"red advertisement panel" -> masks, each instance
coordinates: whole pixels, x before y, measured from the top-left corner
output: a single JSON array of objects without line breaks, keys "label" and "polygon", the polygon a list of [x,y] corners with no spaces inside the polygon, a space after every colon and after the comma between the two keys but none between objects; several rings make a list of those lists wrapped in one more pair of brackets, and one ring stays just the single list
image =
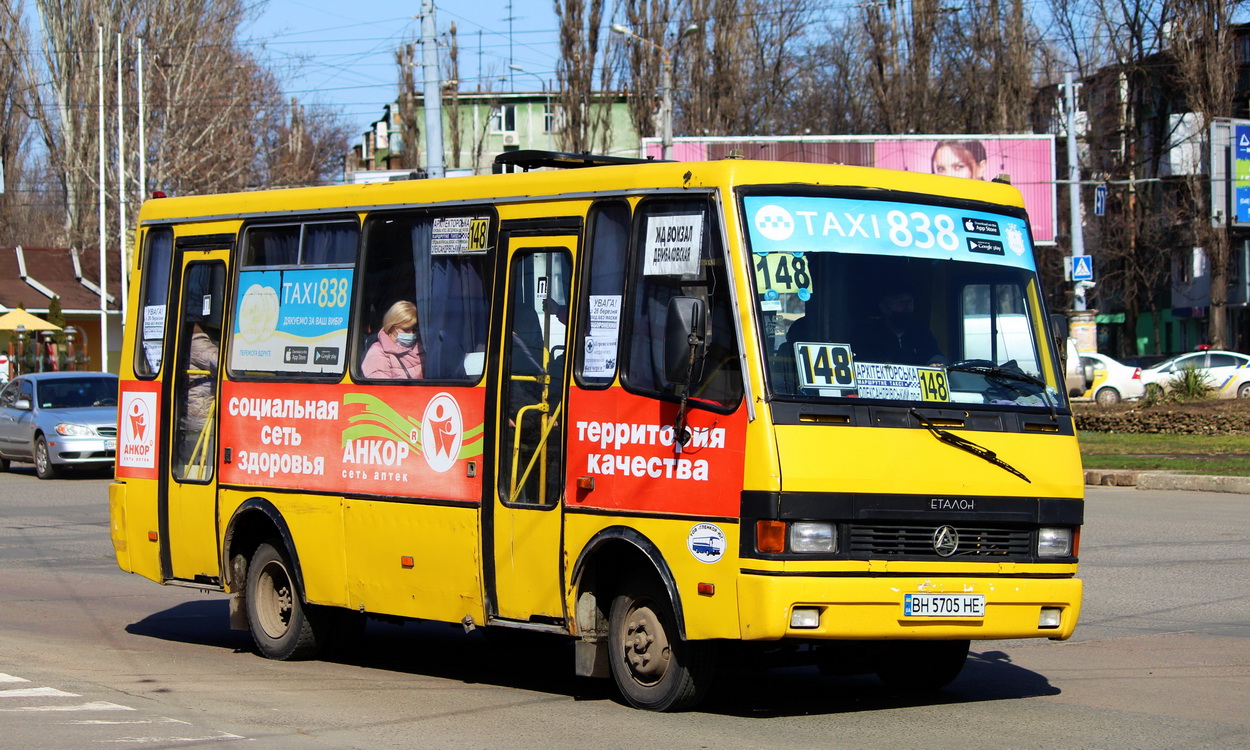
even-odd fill
[{"label": "red advertisement panel", "polygon": [[160,429],[161,383],[154,381],[122,381],[120,386],[119,411],[119,429],[115,475],[120,478],[157,479],[159,474],[158,469],[159,446],[161,442]]},{"label": "red advertisement panel", "polygon": [[[736,518],[739,513],[744,466],[746,411],[742,406],[728,416],[698,409],[687,410],[687,423],[692,437],[684,447],[674,444],[673,427],[678,409],[677,404],[629,394],[617,387],[604,390],[571,390],[568,424],[568,507],[581,507]],[[587,477],[594,479],[594,490],[577,489],[577,479]]]},{"label": "red advertisement panel", "polygon": [[[348,384],[282,384],[225,382],[220,401],[220,482],[340,493],[432,498],[476,502],[481,501],[481,462],[484,446],[484,389],[474,388],[409,387],[370,387]],[[468,462],[477,462],[477,470],[469,472]]]}]

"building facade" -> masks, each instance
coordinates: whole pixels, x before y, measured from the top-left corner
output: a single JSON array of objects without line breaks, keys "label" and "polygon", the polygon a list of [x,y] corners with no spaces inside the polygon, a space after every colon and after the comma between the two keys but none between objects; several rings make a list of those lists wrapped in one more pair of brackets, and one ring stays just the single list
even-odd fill
[{"label": "building facade", "polygon": [[[442,103],[444,167],[448,177],[492,173],[496,155],[510,151],[529,149],[566,151],[565,117],[556,95],[550,92],[486,92],[450,93]],[[373,123],[345,159],[345,182],[425,176],[425,112],[419,101],[411,110],[409,127],[404,127],[402,109],[398,104],[385,107],[383,118]],[[640,149],[640,137],[632,123],[625,93],[597,93],[586,118],[597,123],[594,153],[621,156],[635,156]],[[416,132],[416,144],[402,134]]]}]

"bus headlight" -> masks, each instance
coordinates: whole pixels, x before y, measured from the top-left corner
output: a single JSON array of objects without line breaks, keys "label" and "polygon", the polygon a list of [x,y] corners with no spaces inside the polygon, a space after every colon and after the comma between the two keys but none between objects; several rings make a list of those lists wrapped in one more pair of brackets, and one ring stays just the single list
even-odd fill
[{"label": "bus headlight", "polygon": [[1038,529],[1038,547],[1037,551],[1038,557],[1069,557],[1073,555],[1073,529],[1065,527],[1043,527]]},{"label": "bus headlight", "polygon": [[790,548],[792,552],[801,553],[831,553],[836,551],[836,537],[833,524],[826,522],[801,522],[791,522],[789,536]]}]

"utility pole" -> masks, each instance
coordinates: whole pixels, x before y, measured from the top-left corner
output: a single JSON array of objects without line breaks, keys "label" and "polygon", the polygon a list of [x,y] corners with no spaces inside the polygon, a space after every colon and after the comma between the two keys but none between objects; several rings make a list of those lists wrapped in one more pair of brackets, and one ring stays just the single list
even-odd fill
[{"label": "utility pole", "polygon": [[1076,348],[1082,352],[1097,352],[1097,331],[1094,311],[1087,311],[1086,290],[1094,285],[1092,281],[1075,278],[1078,267],[1087,267],[1092,277],[1092,259],[1087,257],[1084,244],[1082,216],[1080,198],[1080,173],[1079,156],[1076,133],[1076,109],[1077,105],[1076,86],[1072,73],[1066,73],[1065,82],[1068,165],[1068,179],[1070,210],[1070,227],[1074,292],[1074,311],[1070,314],[1069,335],[1075,340]]},{"label": "utility pole", "polygon": [[107,270],[106,239],[105,150],[104,75],[104,32],[102,23],[97,25],[98,66],[98,188],[100,304],[100,371],[108,372]]},{"label": "utility pole", "polygon": [[117,37],[117,128],[118,176],[119,263],[121,304],[121,321],[124,329],[126,321],[126,305],[128,286],[128,267],[126,232],[126,213],[129,202],[127,198],[126,181],[126,161],[124,131],[124,100],[123,67],[124,50],[122,34],[118,32]]},{"label": "utility pole", "polygon": [[426,170],[429,178],[441,178],[445,176],[441,103],[441,78],[439,70],[438,52],[435,30],[435,10],[433,0],[423,0],[422,13],[422,30],[421,41],[423,53],[424,83],[424,113],[426,136]]},{"label": "utility pole", "polygon": [[[1083,238],[1083,230],[1080,200],[1080,178],[1079,157],[1076,134],[1076,91],[1073,75],[1066,72],[1064,81],[1066,102],[1066,115],[1070,217],[1071,248],[1075,266],[1075,258],[1086,255]],[[1086,311],[1085,290],[1081,281],[1075,281],[1074,302],[1074,309],[1078,311]]]}]

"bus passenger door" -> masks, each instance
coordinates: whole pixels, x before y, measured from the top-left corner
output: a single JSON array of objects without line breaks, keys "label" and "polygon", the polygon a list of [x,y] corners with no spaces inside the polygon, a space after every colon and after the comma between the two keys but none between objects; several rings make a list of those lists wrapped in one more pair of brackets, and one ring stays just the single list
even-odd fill
[{"label": "bus passenger door", "polygon": [[492,616],[509,620],[551,623],[564,617],[562,589],[562,502],[564,494],[565,386],[568,305],[572,270],[571,248],[576,246],[576,237],[511,237],[508,241],[509,262],[503,344],[499,378],[495,462],[497,487],[489,521],[488,582]]},{"label": "bus passenger door", "polygon": [[220,347],[226,289],[228,250],[186,250],[181,253],[178,306],[172,311],[175,317],[173,352],[168,398],[164,399],[163,423],[169,425],[166,465],[160,511],[163,530],[162,562],[166,578],[216,584],[220,577],[216,516],[217,432]]}]

